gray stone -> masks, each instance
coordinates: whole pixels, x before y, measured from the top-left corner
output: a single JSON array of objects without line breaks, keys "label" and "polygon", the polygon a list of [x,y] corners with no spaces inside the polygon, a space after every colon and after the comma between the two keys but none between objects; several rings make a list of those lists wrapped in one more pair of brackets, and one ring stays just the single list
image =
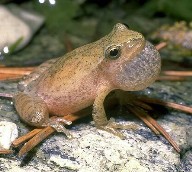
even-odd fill
[{"label": "gray stone", "polygon": [[7,7],[5,6],[0,5],[0,22],[1,20],[0,27],[0,33],[1,37],[0,42],[0,50],[1,54],[6,53],[8,53],[11,47],[13,48],[14,44],[16,46],[13,50],[18,50],[22,48],[27,44],[28,44],[31,39],[33,35],[40,27],[43,23],[45,19],[41,16],[27,11],[20,8],[15,5],[11,5]]}]

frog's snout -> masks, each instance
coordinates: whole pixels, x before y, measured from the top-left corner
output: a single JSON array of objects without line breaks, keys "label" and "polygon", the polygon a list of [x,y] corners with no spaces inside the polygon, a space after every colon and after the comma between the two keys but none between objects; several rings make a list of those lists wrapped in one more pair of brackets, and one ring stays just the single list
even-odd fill
[{"label": "frog's snout", "polygon": [[144,49],[134,58],[130,61],[121,66],[122,70],[121,71],[121,75],[119,75],[118,82],[120,85],[121,89],[129,91],[132,91],[141,90],[145,88],[155,81],[159,75],[161,67],[161,61],[159,53],[153,45],[147,41],[146,42]]}]

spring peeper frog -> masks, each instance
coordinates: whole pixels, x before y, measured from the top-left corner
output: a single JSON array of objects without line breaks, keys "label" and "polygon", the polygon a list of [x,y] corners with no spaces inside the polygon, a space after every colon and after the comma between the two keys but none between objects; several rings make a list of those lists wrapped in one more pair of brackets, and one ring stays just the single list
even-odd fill
[{"label": "spring peeper frog", "polygon": [[[155,81],[160,71],[160,67],[161,63],[159,54],[155,47],[145,40],[142,34],[131,30],[123,24],[117,23],[109,34],[97,41],[78,48],[55,60],[52,60],[43,65],[23,81],[19,83],[19,87],[20,92],[14,96],[14,104],[17,111],[20,116],[24,121],[33,126],[41,127],[50,125],[58,131],[61,131],[70,136],[68,132],[61,123],[63,122],[69,124],[71,123],[64,120],[61,117],[78,111],[93,104],[93,110],[92,114],[96,127],[120,136],[121,134],[115,130],[115,121],[107,119],[103,104],[105,98],[112,90],[119,89],[129,91],[142,90]],[[49,114],[57,117],[53,118],[49,118]]]}]

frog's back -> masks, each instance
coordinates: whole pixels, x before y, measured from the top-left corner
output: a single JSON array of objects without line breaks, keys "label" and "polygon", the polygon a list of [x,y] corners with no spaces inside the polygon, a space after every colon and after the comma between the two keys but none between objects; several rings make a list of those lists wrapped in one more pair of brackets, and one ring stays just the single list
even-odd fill
[{"label": "frog's back", "polygon": [[[59,90],[68,89],[72,86],[73,88],[75,83],[77,86],[81,81],[86,79],[89,76],[93,76],[92,74],[98,66],[102,61],[103,59],[103,54],[100,52],[103,52],[101,44],[101,39],[98,43],[98,41],[94,43],[85,45],[85,46],[76,49],[71,52],[67,53],[65,56],[58,58],[58,60],[48,68],[45,72],[40,75],[40,77],[33,81],[27,86],[26,90],[29,91],[45,90],[49,91],[56,90],[59,94]],[[98,50],[96,51],[91,51],[89,50],[93,50],[93,48]]]},{"label": "frog's back", "polygon": [[101,68],[100,73],[102,72],[101,63],[106,60],[105,56],[105,52],[107,48],[113,45],[118,45],[122,46],[127,43],[134,39],[141,38],[141,35],[133,31],[129,30],[123,25],[118,23],[116,24],[111,33],[110,33],[104,37],[97,41],[83,46],[72,51],[66,54],[65,56],[61,57],[47,70],[37,79],[29,84],[26,91],[35,90],[41,90],[50,91],[57,90],[59,95],[59,90],[69,89],[69,86],[77,85],[83,81],[91,77],[96,77],[94,72],[99,68]]},{"label": "frog's back", "polygon": [[[52,64],[50,68],[43,73],[36,79],[30,83],[25,90],[28,94],[40,96],[44,100],[48,106],[50,111],[56,114],[60,114],[64,111],[67,112],[72,113],[88,105],[92,104],[96,96],[97,92],[98,86],[104,84],[103,79],[110,83],[113,83],[113,78],[110,74],[117,76],[115,72],[119,65],[121,66],[121,59],[120,57],[120,61],[110,60],[106,54],[107,50],[112,48],[113,51],[113,45],[123,48],[122,52],[126,52],[130,50],[132,46],[132,41],[135,42],[134,40],[141,40],[142,46],[138,45],[135,50],[133,50],[137,52],[124,55],[122,61],[127,61],[135,55],[138,51],[143,48],[144,44],[144,40],[142,35],[136,32],[129,30],[122,24],[117,24],[114,28],[112,32],[99,40],[76,49],[68,53],[64,56],[59,58],[56,62]],[[113,89],[117,87],[112,84]],[[108,69],[109,66],[113,66],[109,70]],[[110,72],[106,75],[106,71]],[[71,111],[72,108],[75,111]],[[139,47],[139,50],[136,49]]]},{"label": "frog's back", "polygon": [[[46,103],[49,108],[50,112],[54,114],[59,114],[63,115],[63,112],[67,113],[71,113],[79,110],[93,103],[96,89],[95,88],[98,82],[99,75],[98,77],[97,69],[98,65],[102,62],[103,58],[101,48],[100,42],[96,42],[91,44],[86,45],[71,52],[60,58],[54,63],[36,79],[30,83],[28,85],[25,90],[28,94],[40,96]],[[90,51],[94,47],[99,51]]]}]

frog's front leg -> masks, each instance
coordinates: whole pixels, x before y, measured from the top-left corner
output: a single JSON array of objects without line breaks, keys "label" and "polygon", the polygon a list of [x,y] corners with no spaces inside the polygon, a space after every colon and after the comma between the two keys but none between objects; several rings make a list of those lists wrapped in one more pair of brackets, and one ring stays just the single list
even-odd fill
[{"label": "frog's front leg", "polygon": [[123,134],[116,129],[118,128],[125,128],[123,127],[122,127],[113,120],[115,119],[111,118],[110,120],[107,119],[104,107],[104,103],[103,105],[106,96],[108,95],[111,90],[111,89],[105,86],[103,86],[98,89],[96,98],[95,99],[93,106],[93,114],[92,112],[93,119],[97,128],[104,130],[113,134],[120,137],[120,138],[124,138]]},{"label": "frog's front leg", "polygon": [[71,122],[64,119],[65,118],[53,117],[49,118],[49,113],[48,108],[45,102],[40,97],[36,96],[32,96],[22,92],[19,93],[13,97],[14,105],[18,113],[22,120],[29,124],[29,125],[39,127],[43,127],[50,126],[57,130],[58,132],[62,132],[66,134],[67,137],[71,138],[71,134],[68,131],[63,125],[63,123],[69,125],[71,124]]}]

